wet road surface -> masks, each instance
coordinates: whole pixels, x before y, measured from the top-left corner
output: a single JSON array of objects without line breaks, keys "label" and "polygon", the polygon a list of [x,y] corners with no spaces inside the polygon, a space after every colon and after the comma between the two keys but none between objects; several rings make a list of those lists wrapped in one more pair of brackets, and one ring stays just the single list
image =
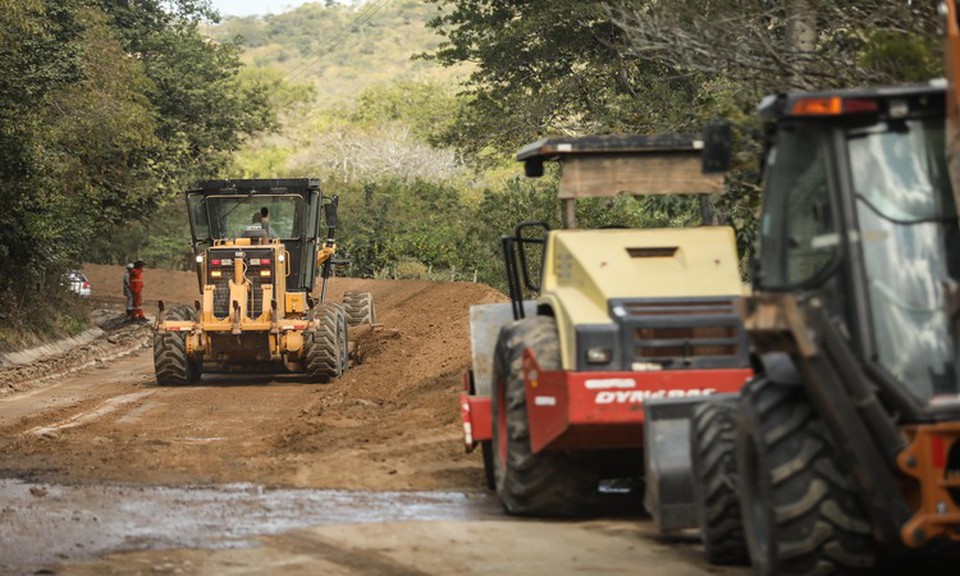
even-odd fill
[{"label": "wet road surface", "polygon": [[250,484],[198,487],[165,487],[113,485],[75,486],[0,480],[0,544],[0,572],[33,572],[66,560],[85,561],[111,552],[184,548],[225,549],[256,546],[255,538],[318,525],[452,520],[467,521],[502,518],[502,510],[493,495],[449,492],[369,492],[336,490],[272,489]]}]

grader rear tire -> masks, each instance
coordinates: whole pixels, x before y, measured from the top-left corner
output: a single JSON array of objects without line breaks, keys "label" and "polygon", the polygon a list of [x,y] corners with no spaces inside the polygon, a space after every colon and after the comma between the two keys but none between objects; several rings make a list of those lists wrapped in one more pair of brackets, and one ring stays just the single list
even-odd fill
[{"label": "grader rear tire", "polygon": [[547,317],[533,317],[518,322],[511,327],[504,328],[499,335],[494,359],[493,430],[493,459],[497,494],[507,512],[516,515],[568,517],[583,515],[594,502],[599,482],[598,474],[583,462],[583,455],[575,452],[555,451],[542,451],[534,454],[531,449],[525,387],[522,370],[523,352],[528,348],[533,351],[543,370],[555,370],[560,368],[559,341],[555,319]]},{"label": "grader rear tire", "polygon": [[372,294],[370,292],[354,291],[348,291],[344,293],[343,302],[347,317],[349,326],[358,326],[364,324],[376,324],[376,312]]},{"label": "grader rear tire", "polygon": [[338,306],[327,303],[318,305],[317,318],[319,325],[314,331],[307,333],[305,344],[305,371],[309,379],[322,383],[328,383],[342,375],[344,368],[342,359],[343,355],[345,336],[343,329],[342,314]]},{"label": "grader rear tire", "polygon": [[692,414],[691,451],[695,501],[702,541],[709,561],[713,564],[724,565],[745,565],[750,562],[740,512],[740,504],[737,490],[738,478],[736,470],[734,450],[736,435],[736,420],[737,400],[727,401],[707,401],[695,407]]},{"label": "grader rear tire", "polygon": [[[202,367],[201,363],[188,358],[186,347],[186,333],[177,332],[157,331],[154,335],[154,356],[155,372],[158,385],[163,386],[180,386],[199,383]],[[167,320],[192,320],[196,318],[193,308],[186,306],[179,306],[167,312]]]}]

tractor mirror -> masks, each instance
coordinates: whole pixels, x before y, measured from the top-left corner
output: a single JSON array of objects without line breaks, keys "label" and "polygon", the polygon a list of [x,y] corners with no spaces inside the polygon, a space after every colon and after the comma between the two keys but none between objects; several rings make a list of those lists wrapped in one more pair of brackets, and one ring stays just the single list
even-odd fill
[{"label": "tractor mirror", "polygon": [[[704,158],[704,143],[701,137],[688,134],[634,135],[617,135],[547,138],[526,146],[517,154],[517,159],[525,163],[525,171],[528,176],[542,176],[544,162],[555,161],[561,163],[559,198],[565,200],[593,196],[616,196],[620,194],[645,195],[720,194],[724,189],[723,175],[718,173],[719,169],[729,167],[730,129],[727,125],[725,134],[722,128],[713,128],[710,132],[716,147],[715,156],[706,164]],[[712,168],[708,172],[703,169],[705,164]]]},{"label": "tractor mirror", "polygon": [[732,157],[732,129],[730,123],[726,121],[719,121],[708,124],[704,130],[704,148],[702,154],[702,173],[707,174],[721,174],[730,171]]},{"label": "tractor mirror", "polygon": [[338,196],[334,196],[329,204],[324,205],[324,216],[327,228],[337,228],[337,220],[338,202],[339,198]]},{"label": "tractor mirror", "polygon": [[532,178],[538,178],[544,176],[544,163],[541,161],[536,161],[532,160],[524,162],[524,168],[526,176]]}]

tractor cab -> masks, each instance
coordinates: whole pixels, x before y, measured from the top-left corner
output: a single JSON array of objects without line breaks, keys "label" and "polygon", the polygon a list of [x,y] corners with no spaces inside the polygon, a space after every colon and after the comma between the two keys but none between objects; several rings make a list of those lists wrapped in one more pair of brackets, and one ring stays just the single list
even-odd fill
[{"label": "tractor cab", "polygon": [[772,96],[760,104],[761,117],[766,121],[764,197],[760,229],[762,248],[754,280],[757,293],[802,292],[822,303],[828,317],[869,373],[886,384],[880,386],[883,400],[909,423],[947,412],[960,414],[960,382],[957,371],[956,325],[950,314],[957,304],[954,278],[960,277],[960,233],[945,157],[945,87],[934,84],[912,87],[852,90]]},{"label": "tractor cab", "polygon": [[[337,198],[324,196],[316,179],[275,179],[271,180],[203,181],[197,189],[188,190],[186,194],[194,251],[198,258],[197,270],[200,286],[204,285],[202,258],[208,251],[207,268],[214,269],[218,263],[234,260],[234,248],[245,247],[250,254],[274,253],[277,260],[289,259],[284,289],[291,292],[311,292],[318,272],[315,254],[326,239],[325,228],[335,227],[335,213]],[[244,260],[249,266],[251,257]],[[261,261],[263,257],[252,258]]]},{"label": "tractor cab", "polygon": [[[753,279],[754,290],[741,311],[760,372],[743,390],[735,408],[709,403],[698,416],[726,422],[735,433],[728,442],[711,445],[705,428],[693,440],[702,463],[718,457],[736,464],[723,470],[694,470],[702,493],[711,485],[736,486],[736,494],[720,491],[710,498],[726,498],[740,507],[744,538],[729,541],[707,515],[705,499],[699,515],[708,555],[746,548],[758,574],[801,572],[843,556],[850,566],[869,566],[876,561],[875,544],[920,548],[940,537],[960,541],[960,384],[957,371],[957,279],[960,275],[960,230],[946,159],[946,87],[941,81],[921,85],[784,94],[767,97],[759,107],[764,124],[764,200],[760,221],[760,252]],[[834,470],[823,500],[841,504],[836,510],[803,505],[797,495],[824,479],[826,469]],[[802,547],[795,535],[810,533],[839,515],[849,520],[815,547]],[[803,455],[803,466],[782,464],[801,461],[796,450],[819,442],[819,454]],[[803,415],[802,425],[784,424],[792,415]],[[785,509],[798,509],[797,515],[779,515]],[[790,556],[773,551],[791,549]]]}]

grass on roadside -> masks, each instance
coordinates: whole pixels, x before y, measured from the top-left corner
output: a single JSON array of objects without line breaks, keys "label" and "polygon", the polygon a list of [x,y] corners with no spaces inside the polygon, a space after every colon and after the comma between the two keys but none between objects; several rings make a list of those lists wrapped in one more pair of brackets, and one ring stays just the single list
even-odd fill
[{"label": "grass on roadside", "polygon": [[91,304],[60,286],[53,286],[40,293],[28,295],[9,292],[0,293],[0,354],[29,348],[59,339],[79,334],[91,326]]}]

